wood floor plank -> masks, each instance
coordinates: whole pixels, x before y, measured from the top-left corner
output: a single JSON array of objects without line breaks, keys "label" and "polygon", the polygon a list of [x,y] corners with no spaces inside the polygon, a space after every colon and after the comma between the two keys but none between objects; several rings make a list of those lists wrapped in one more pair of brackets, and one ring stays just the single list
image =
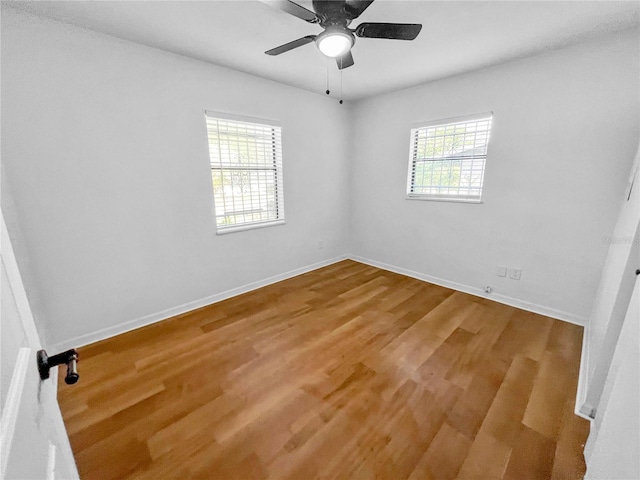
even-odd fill
[{"label": "wood floor plank", "polygon": [[426,466],[432,477],[444,480],[455,479],[471,447],[472,443],[469,439],[445,422],[425,453]]},{"label": "wood floor plank", "polygon": [[529,399],[522,423],[528,427],[549,438],[558,438],[564,407],[567,399],[564,390],[566,388],[565,375],[557,371],[559,365],[563,363],[556,354],[546,353],[543,358]]},{"label": "wood floor plank", "polygon": [[72,387],[60,382],[59,401],[82,478],[163,479],[207,478],[242,479],[382,478],[397,479],[578,479],[585,473],[582,452],[589,424],[573,414],[582,339],[582,328],[352,261],[343,261],[80,349],[80,382]]},{"label": "wood floor plank", "polygon": [[582,419],[574,414],[575,403],[575,399],[568,399],[565,402],[557,444],[554,459],[552,474],[552,480],[574,480],[581,479],[586,467],[582,453],[585,446],[585,439],[581,432],[584,427]]},{"label": "wood floor plank", "polygon": [[520,431],[518,437],[515,441],[503,479],[508,480],[520,480],[532,478],[539,479],[551,478],[556,445],[554,440],[550,439],[527,427],[523,426]]},{"label": "wood floor plank", "polygon": [[476,436],[468,454],[457,476],[458,480],[499,480],[503,478],[512,450],[510,446],[503,443],[494,438],[489,434],[483,433]]},{"label": "wood floor plank", "polygon": [[508,445],[513,445],[519,436],[523,426],[522,421],[537,372],[538,368],[537,363],[527,357],[517,356],[512,362],[506,375],[486,415],[481,427],[498,440]]}]

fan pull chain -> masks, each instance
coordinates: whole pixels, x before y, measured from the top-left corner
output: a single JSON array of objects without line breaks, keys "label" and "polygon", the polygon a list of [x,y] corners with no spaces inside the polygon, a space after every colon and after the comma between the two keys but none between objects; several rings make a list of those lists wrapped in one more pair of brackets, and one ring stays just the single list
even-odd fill
[{"label": "fan pull chain", "polygon": [[342,101],[343,92],[342,94],[343,88],[343,71],[342,66],[343,68],[342,61],[343,63],[343,59],[341,56],[340,61],[341,65],[340,74],[340,97],[339,104],[343,105],[343,99]]},{"label": "fan pull chain", "polygon": [[327,65],[326,72],[326,92],[324,92],[328,95],[330,94],[329,85],[329,62],[326,62],[326,67]]}]

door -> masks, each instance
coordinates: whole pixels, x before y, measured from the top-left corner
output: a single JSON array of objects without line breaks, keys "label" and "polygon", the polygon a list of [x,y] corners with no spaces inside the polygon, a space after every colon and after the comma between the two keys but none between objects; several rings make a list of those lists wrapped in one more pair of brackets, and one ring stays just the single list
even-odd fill
[{"label": "door", "polygon": [[0,368],[1,378],[0,479],[75,479],[79,478],[56,397],[57,385],[57,369],[52,369],[50,379],[40,381],[36,360],[36,352],[42,347],[15,258],[3,215],[2,214],[1,248],[1,328],[0,332],[2,364]]},{"label": "door", "polygon": [[638,454],[640,450],[640,349],[638,342],[640,335],[640,277],[637,277],[632,295],[607,376],[601,401],[595,419],[592,423],[588,441],[585,448],[585,459],[587,466],[585,479],[640,479],[640,460]]}]

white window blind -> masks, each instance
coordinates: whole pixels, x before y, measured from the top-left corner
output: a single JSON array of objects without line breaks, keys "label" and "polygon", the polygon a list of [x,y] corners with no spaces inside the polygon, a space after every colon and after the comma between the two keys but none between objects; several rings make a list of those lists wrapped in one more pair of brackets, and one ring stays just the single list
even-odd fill
[{"label": "white window blind", "polygon": [[284,222],[284,210],[281,129],[278,125],[226,118],[207,112],[206,116],[217,228],[220,233],[270,225]]},{"label": "white window blind", "polygon": [[439,122],[411,129],[411,140],[407,194],[408,198],[465,201],[480,201],[482,192],[487,151],[492,121],[491,113],[476,116]]}]

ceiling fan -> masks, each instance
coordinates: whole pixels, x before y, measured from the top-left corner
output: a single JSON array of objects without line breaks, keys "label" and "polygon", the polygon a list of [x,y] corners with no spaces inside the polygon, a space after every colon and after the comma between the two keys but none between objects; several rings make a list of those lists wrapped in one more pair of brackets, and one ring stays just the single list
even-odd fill
[{"label": "ceiling fan", "polygon": [[317,24],[325,30],[317,35],[309,35],[269,50],[264,53],[274,56],[315,41],[320,52],[329,57],[335,58],[339,69],[343,69],[352,66],[354,62],[351,50],[355,42],[355,37],[406,40],[414,40],[421,31],[422,24],[378,23],[366,22],[359,25],[354,29],[349,28],[350,23],[357,18],[372,4],[374,0],[312,0],[313,12],[289,0],[269,0],[265,2],[285,12],[312,24]]}]

